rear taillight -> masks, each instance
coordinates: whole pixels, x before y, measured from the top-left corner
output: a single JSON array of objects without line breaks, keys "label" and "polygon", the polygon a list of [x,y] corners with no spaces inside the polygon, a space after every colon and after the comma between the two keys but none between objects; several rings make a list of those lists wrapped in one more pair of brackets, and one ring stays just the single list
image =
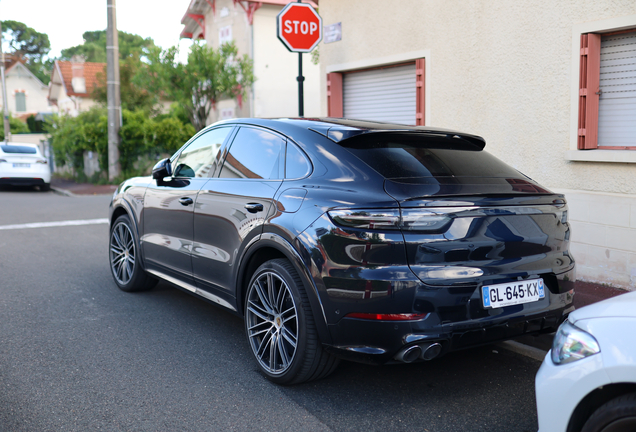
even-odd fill
[{"label": "rear taillight", "polygon": [[392,230],[399,230],[401,217],[399,209],[358,209],[354,210],[339,210],[329,211],[328,213],[331,218],[336,224],[347,227],[363,229]]},{"label": "rear taillight", "polygon": [[44,159],[39,159],[41,160],[36,160],[36,163],[43,164],[48,164],[48,161]]},{"label": "rear taillight", "polygon": [[4,163],[2,162],[6,163],[7,162],[6,159],[4,159],[0,158],[0,163]]},{"label": "rear taillight", "polygon": [[449,214],[419,209],[351,209],[349,210],[334,210],[327,212],[332,220],[337,224],[345,227],[374,230],[399,230],[432,232],[445,229],[452,220]]}]

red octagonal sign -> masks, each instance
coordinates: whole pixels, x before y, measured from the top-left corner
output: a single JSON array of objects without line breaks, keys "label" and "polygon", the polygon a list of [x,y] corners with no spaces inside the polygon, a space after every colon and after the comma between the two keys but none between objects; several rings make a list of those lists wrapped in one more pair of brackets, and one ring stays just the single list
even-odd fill
[{"label": "red octagonal sign", "polygon": [[309,52],[313,50],[322,39],[322,19],[311,5],[302,3],[290,3],[277,15],[277,33],[278,37],[289,50],[293,52]]}]

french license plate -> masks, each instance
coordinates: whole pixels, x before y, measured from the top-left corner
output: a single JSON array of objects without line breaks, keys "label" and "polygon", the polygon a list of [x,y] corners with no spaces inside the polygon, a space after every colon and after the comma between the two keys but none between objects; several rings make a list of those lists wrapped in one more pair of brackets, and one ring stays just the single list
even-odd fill
[{"label": "french license plate", "polygon": [[537,301],[545,297],[545,291],[544,282],[542,278],[530,280],[483,286],[482,289],[482,298],[484,308],[496,308],[532,302]]},{"label": "french license plate", "polygon": [[28,163],[13,163],[13,167],[16,168],[30,168],[30,164]]}]

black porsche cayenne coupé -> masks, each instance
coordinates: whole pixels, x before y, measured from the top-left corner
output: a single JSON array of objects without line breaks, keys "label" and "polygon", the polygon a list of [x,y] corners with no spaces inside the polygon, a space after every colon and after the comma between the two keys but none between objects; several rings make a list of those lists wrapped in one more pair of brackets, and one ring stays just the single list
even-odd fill
[{"label": "black porsche cayenne coup\u00e9", "polygon": [[125,292],[151,289],[159,278],[233,312],[244,319],[248,344],[259,367],[270,380],[284,385],[322,378],[334,370],[340,358],[376,364],[430,360],[451,351],[531,333],[553,331],[571,310],[575,263],[569,252],[570,229],[565,197],[555,194],[483,150],[486,142],[478,136],[446,130],[340,119],[243,119],[219,122],[201,131],[169,159],[159,161],[150,177],[133,178],[120,185],[110,205],[109,263],[116,284]]}]

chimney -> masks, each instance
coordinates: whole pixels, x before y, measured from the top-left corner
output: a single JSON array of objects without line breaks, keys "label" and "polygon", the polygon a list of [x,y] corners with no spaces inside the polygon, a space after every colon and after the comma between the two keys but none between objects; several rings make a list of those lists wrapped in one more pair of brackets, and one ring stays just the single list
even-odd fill
[{"label": "chimney", "polygon": [[71,60],[72,70],[72,79],[71,84],[75,93],[86,93],[86,87],[84,73],[84,64],[85,60],[83,56],[78,55],[74,55]]}]

